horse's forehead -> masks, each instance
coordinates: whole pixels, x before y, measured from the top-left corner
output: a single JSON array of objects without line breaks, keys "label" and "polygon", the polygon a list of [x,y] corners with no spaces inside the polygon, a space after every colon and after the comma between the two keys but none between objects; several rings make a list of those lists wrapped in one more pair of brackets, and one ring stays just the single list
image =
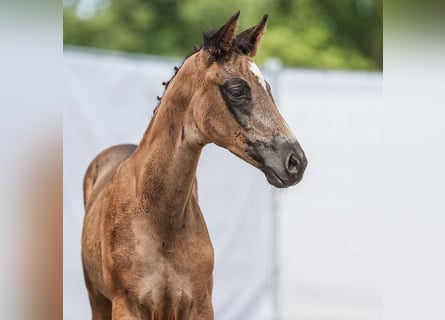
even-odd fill
[{"label": "horse's forehead", "polygon": [[267,92],[267,88],[266,81],[261,71],[255,62],[254,62],[249,59],[243,59],[236,61],[234,64],[235,68],[237,68],[241,75],[248,79],[252,79],[256,80]]},{"label": "horse's forehead", "polygon": [[256,81],[267,92],[267,86],[266,81],[261,71],[258,66],[254,62],[249,59],[242,59],[236,58],[232,60],[232,61],[225,65],[219,65],[215,64],[213,69],[211,72],[215,78],[222,80],[228,77],[233,76],[239,76],[249,82],[252,81]]},{"label": "horse's forehead", "polygon": [[258,81],[265,90],[267,90],[266,82],[264,77],[259,68],[253,61],[249,61],[249,68],[250,72],[252,72]]}]

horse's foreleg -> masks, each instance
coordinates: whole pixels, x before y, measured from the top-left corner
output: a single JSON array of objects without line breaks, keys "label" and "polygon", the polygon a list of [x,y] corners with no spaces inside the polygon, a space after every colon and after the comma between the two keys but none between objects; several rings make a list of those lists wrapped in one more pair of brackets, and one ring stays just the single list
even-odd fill
[{"label": "horse's foreleg", "polygon": [[118,296],[113,298],[112,303],[112,319],[115,320],[142,320],[137,309],[138,308],[132,308],[131,303],[124,297]]},{"label": "horse's foreleg", "polygon": [[111,320],[112,318],[112,308],[111,301],[101,294],[97,292],[95,292],[89,291],[89,298],[92,310],[92,319],[95,320]]}]

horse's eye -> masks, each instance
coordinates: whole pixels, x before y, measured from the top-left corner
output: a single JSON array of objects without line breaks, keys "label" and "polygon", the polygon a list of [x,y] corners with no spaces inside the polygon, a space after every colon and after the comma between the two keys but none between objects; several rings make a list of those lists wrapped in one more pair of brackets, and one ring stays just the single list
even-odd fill
[{"label": "horse's eye", "polygon": [[237,87],[230,89],[230,94],[235,98],[242,98],[244,95],[243,90],[241,88]]},{"label": "horse's eye", "polygon": [[243,79],[237,78],[233,78],[226,81],[225,85],[220,86],[220,90],[223,96],[227,103],[233,103],[238,105],[249,102],[252,98],[249,85]]}]

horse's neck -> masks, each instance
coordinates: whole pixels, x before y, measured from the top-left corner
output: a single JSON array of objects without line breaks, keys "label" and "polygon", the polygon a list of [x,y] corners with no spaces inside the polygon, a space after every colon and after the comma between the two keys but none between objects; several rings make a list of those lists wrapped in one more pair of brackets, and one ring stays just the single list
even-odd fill
[{"label": "horse's neck", "polygon": [[165,232],[179,228],[185,223],[186,217],[192,203],[197,204],[196,197],[196,170],[203,144],[196,142],[186,131],[187,126],[186,122],[187,106],[182,106],[175,105],[175,99],[164,99],[161,103],[133,157],[137,182],[136,197],[146,215],[147,219],[159,226],[161,232]]}]

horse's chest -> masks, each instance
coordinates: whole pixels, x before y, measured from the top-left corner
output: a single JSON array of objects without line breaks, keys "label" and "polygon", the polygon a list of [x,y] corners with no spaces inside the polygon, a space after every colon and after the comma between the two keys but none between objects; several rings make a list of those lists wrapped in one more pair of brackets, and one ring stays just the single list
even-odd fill
[{"label": "horse's chest", "polygon": [[[212,279],[214,260],[213,248],[204,224],[188,222],[184,228],[182,224],[173,231],[155,229],[151,223],[133,223],[131,236],[115,238],[121,241],[111,249],[112,261],[111,272],[116,276],[112,277],[115,288],[125,288],[127,295],[148,314],[146,318],[155,319],[194,319],[196,314],[203,314],[203,310],[211,310],[211,301]],[[123,226],[116,231],[130,229]]]},{"label": "horse's chest", "polygon": [[151,313],[163,314],[163,318],[168,318],[172,312],[177,313],[180,309],[189,310],[193,304],[194,296],[193,287],[186,278],[179,276],[175,270],[166,264],[165,266],[159,266],[152,274],[144,276],[139,289],[139,303],[145,307]]},{"label": "horse's chest", "polygon": [[147,253],[140,259],[140,267],[144,269],[147,274],[158,274],[161,278],[173,281],[180,281],[177,279],[183,279],[188,278],[193,281],[200,281],[203,276],[205,278],[211,275],[213,271],[214,259],[213,247],[210,242],[206,242],[198,239],[195,241],[185,240],[175,244],[169,244],[167,241],[159,243],[157,249],[141,250]]},{"label": "horse's chest", "polygon": [[168,310],[187,309],[198,301],[202,301],[207,294],[210,301],[210,298],[214,259],[212,246],[209,240],[197,236],[180,237],[170,241],[144,237],[139,241],[139,245],[131,273],[133,284],[137,286],[137,293],[140,303],[150,309],[162,307]]},{"label": "horse's chest", "polygon": [[[212,271],[207,267],[200,266],[197,264],[188,264],[182,261],[183,265],[179,265],[168,260],[160,257],[158,263],[155,263],[144,275],[139,278],[138,285],[138,297],[139,303],[153,319],[188,319],[195,318],[197,314],[211,306]],[[193,270],[194,266],[202,271],[206,269],[208,271],[200,274]]]},{"label": "horse's chest", "polygon": [[197,232],[194,230],[190,232],[183,230],[177,230],[174,235],[166,236],[162,233],[146,231],[142,232],[136,234],[134,257],[137,267],[141,269],[144,274],[158,274],[174,279],[177,274],[181,279],[188,278],[192,281],[201,281],[212,275],[214,262],[214,253],[213,248],[207,232],[201,231]]}]

